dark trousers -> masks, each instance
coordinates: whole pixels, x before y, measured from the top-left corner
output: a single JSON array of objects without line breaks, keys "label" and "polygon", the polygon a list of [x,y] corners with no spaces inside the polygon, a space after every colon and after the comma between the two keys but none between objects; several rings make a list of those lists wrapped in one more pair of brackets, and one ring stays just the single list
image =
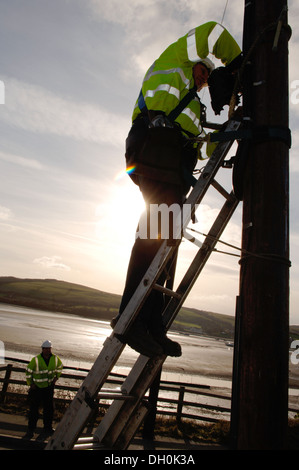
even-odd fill
[{"label": "dark trousers", "polygon": [[[185,196],[191,187],[187,181],[184,185],[171,184],[147,178],[143,176],[139,176],[133,181],[137,182],[142,193],[146,205],[146,209],[140,220],[136,239],[132,249],[131,255],[128,267],[125,286],[119,311],[119,315],[123,312],[130,299],[133,295],[160,247],[163,242],[162,238],[150,238],[150,233],[146,239],[138,237],[138,233],[145,217],[147,220],[147,226],[150,230],[150,205],[155,204],[159,205],[164,204],[168,206],[175,204],[182,207]],[[164,297],[163,293],[153,290],[147,298],[139,313],[138,318],[147,325],[151,332],[159,331],[163,329],[162,314],[164,307]],[[133,125],[130,131],[127,141],[127,149],[126,157],[130,159],[130,153],[139,152],[142,147],[142,143],[146,135],[146,127],[142,119],[138,119]],[[185,146],[182,150],[185,167],[191,172],[195,166],[197,161],[196,151]],[[167,277],[167,272],[164,272],[158,280],[158,284],[163,285]],[[171,264],[176,262],[176,254],[169,264],[166,271],[171,270]],[[172,225],[172,220],[164,221],[171,229]]]},{"label": "dark trousers", "polygon": [[[140,238],[137,236],[131,252],[131,255],[128,267],[126,281],[119,312],[121,314],[134,293],[163,242],[162,238]],[[146,203],[146,210],[142,217],[147,219],[147,226],[150,231],[150,218],[149,216],[150,204],[155,204],[159,205],[163,203],[169,206],[176,204],[182,207],[183,195],[180,186],[174,185],[166,185],[162,183],[144,178],[140,178],[140,183],[139,185]],[[163,329],[162,320],[162,312],[164,308],[164,297],[163,293],[153,290],[147,298],[138,316],[149,328],[152,332]],[[163,285],[171,268],[171,263],[176,262],[173,258],[164,272],[157,281],[161,285]],[[146,225],[141,219],[137,232]],[[170,221],[163,221],[163,223],[169,224],[170,228],[173,227],[172,220]]]},{"label": "dark trousers", "polygon": [[40,388],[36,387],[29,390],[28,396],[29,406],[30,406],[29,413],[28,426],[29,430],[34,431],[36,427],[38,419],[39,413],[39,407],[42,406],[43,410],[43,421],[44,429],[48,430],[52,429],[52,425],[54,409],[53,402],[54,386],[52,385],[45,388]]}]

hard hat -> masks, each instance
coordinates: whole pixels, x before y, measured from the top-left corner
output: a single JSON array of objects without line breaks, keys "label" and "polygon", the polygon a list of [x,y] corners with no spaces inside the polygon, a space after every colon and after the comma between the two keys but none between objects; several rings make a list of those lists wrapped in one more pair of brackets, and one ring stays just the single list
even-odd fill
[{"label": "hard hat", "polygon": [[197,63],[200,63],[204,65],[208,70],[209,74],[209,76],[214,69],[215,69],[215,65],[214,64],[209,58],[204,58],[206,59],[202,59]]},{"label": "hard hat", "polygon": [[47,340],[43,342],[41,347],[44,348],[51,348],[52,346],[52,345],[51,341]]}]

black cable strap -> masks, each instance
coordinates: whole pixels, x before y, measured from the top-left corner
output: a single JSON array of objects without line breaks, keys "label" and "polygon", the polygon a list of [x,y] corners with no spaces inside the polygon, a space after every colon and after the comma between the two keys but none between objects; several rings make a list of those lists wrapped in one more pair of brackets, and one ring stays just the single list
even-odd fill
[{"label": "black cable strap", "polygon": [[250,129],[242,129],[235,131],[212,133],[209,134],[209,142],[222,142],[234,140],[251,140],[255,142],[272,141],[279,141],[285,143],[291,149],[291,132],[289,128],[280,126],[257,126]]}]

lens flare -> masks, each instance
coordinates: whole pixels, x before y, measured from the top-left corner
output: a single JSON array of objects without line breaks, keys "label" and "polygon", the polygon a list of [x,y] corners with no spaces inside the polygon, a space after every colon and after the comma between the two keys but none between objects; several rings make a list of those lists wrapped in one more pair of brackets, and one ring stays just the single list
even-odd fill
[{"label": "lens flare", "polygon": [[128,174],[130,174],[135,170],[136,166],[134,165],[127,167],[126,172]]},{"label": "lens flare", "polygon": [[125,175],[129,174],[130,175],[135,170],[136,166],[134,165],[127,167],[126,169],[121,171],[118,173],[117,174],[114,179],[115,179],[115,181],[119,180],[120,179]]}]

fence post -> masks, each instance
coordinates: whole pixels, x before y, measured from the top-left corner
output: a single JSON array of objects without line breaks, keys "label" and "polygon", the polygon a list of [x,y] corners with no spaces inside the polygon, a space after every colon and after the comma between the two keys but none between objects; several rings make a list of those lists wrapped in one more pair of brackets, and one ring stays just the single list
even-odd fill
[{"label": "fence post", "polygon": [[12,370],[12,364],[8,364],[7,366],[5,375],[2,389],[0,397],[0,402],[3,403],[5,398],[5,394],[6,394],[9,383]]},{"label": "fence post", "polygon": [[182,410],[183,406],[184,400],[185,387],[184,386],[180,386],[179,393],[178,401],[177,412],[177,416],[176,418],[178,423],[182,422],[181,421]]}]

